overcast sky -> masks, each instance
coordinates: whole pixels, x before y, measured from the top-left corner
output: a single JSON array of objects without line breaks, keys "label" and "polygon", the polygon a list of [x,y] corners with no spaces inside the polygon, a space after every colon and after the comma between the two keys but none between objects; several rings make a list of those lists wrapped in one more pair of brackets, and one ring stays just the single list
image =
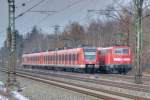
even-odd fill
[{"label": "overcast sky", "polygon": [[[86,23],[89,19],[88,15],[87,10],[92,9],[105,9],[106,6],[114,4],[114,2],[112,2],[116,0],[46,0],[43,2],[37,7],[31,10],[35,11],[39,10],[46,11],[58,11],[55,13],[48,13],[52,15],[50,15],[32,12],[29,12],[24,15],[16,20],[16,29],[22,34],[24,34],[30,31],[31,31],[32,27],[35,25],[39,26],[42,30],[42,31],[46,32],[53,31],[53,28],[49,27],[57,24],[58,25],[64,26],[70,21],[77,21],[82,24]],[[6,29],[8,25],[8,9],[7,0],[0,0],[0,48],[3,44],[4,39],[5,41],[6,35]],[[16,2],[16,15],[17,15],[25,11],[40,1],[42,0],[15,0]],[[128,2],[132,0],[122,0],[121,4],[127,3]],[[22,6],[22,3],[26,2],[26,6]],[[91,18],[93,16],[95,16],[90,14]]]}]

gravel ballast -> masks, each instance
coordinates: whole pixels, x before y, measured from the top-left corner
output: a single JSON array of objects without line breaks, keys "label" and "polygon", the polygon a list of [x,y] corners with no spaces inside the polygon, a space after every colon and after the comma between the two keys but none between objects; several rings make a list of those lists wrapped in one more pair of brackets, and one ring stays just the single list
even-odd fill
[{"label": "gravel ballast", "polygon": [[[100,100],[100,99],[93,97],[83,94],[82,94],[75,92],[65,89],[51,85],[40,82],[25,78],[19,77],[17,77],[17,79],[21,84],[22,89],[23,87],[23,91],[22,93],[23,95],[31,100]],[[4,82],[7,80],[7,74],[2,72],[0,72],[0,80]]]}]

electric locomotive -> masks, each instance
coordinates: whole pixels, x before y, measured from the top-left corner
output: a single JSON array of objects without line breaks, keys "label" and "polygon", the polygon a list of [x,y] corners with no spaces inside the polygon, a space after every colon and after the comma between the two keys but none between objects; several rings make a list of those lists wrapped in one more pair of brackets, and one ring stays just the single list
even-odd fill
[{"label": "electric locomotive", "polygon": [[98,50],[100,54],[99,58],[100,60],[100,70],[101,72],[110,73],[121,73],[119,74],[123,73],[125,74],[132,69],[132,56],[130,48],[127,46],[112,46],[114,47],[98,48]]}]

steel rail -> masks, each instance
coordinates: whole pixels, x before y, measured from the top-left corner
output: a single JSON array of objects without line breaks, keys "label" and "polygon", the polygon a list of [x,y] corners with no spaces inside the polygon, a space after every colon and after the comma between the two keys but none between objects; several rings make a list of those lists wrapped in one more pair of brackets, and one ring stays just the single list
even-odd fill
[{"label": "steel rail", "polygon": [[[51,79],[47,77],[44,76],[46,75],[41,75],[37,74],[33,73],[35,74],[31,73],[33,74],[30,73],[22,72],[17,72],[17,75],[24,77],[30,78],[31,77],[35,77],[32,79],[37,78],[39,79],[36,81],[40,81],[40,79],[44,80],[42,81],[43,83],[45,79],[45,81],[48,80],[46,81],[51,81],[59,83],[67,84],[71,85],[70,84],[74,86],[86,89],[89,91],[89,90],[93,90],[98,92],[99,91],[106,93],[108,93],[112,95],[116,95],[122,97],[129,98],[127,99],[131,98],[129,99],[140,100],[149,100],[149,99],[144,97],[134,96],[129,94],[121,93],[114,91],[101,89],[87,86],[75,83],[72,83],[58,80],[54,79]],[[92,96],[103,99],[107,100],[118,100],[120,99],[115,99],[111,97],[110,99],[109,97],[109,99],[105,96],[99,95],[100,94],[95,94],[91,93],[91,97]],[[71,90],[82,93],[90,95],[90,93],[83,93],[86,91],[75,89],[76,90],[72,89]],[[51,84],[53,85],[61,87],[62,87],[64,86],[60,86],[57,84]],[[64,87],[67,88],[68,90],[68,87]],[[106,97],[107,99],[105,99]]]},{"label": "steel rail", "polygon": [[44,71],[42,72],[38,72],[32,71],[32,73],[34,73],[46,75],[58,77],[63,78],[68,78],[69,79],[81,81],[94,83],[97,84],[105,85],[112,86],[120,88],[133,90],[142,92],[146,92],[150,93],[150,87],[145,85],[134,84],[130,84],[121,82],[117,82],[113,81],[98,79],[100,80],[94,79],[92,79],[88,78],[75,75],[71,75],[71,73],[67,74],[69,75],[65,74],[52,73],[48,73]]}]

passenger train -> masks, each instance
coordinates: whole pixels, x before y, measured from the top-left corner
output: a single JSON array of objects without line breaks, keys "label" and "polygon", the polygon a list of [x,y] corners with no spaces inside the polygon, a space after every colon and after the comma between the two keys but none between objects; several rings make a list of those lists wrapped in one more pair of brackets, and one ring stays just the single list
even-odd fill
[{"label": "passenger train", "polygon": [[59,50],[43,52],[26,54],[23,54],[22,59],[22,65],[26,68],[31,68],[46,69],[57,70],[70,71],[88,73],[100,72],[113,73],[126,73],[131,70],[132,66],[131,67],[132,61],[132,54],[130,48],[126,46],[116,46],[112,47],[108,47],[104,48],[98,47],[100,48],[89,47],[77,48],[71,49]]},{"label": "passenger train", "polygon": [[55,70],[57,69],[67,71],[72,71],[87,72],[85,73],[92,72],[90,73],[97,71],[99,68],[99,59],[97,55],[97,49],[95,48],[86,47],[84,48],[78,48],[62,50],[51,51],[35,53],[27,54],[23,54],[22,61],[22,65],[25,67],[37,68],[46,69],[51,69]]}]

